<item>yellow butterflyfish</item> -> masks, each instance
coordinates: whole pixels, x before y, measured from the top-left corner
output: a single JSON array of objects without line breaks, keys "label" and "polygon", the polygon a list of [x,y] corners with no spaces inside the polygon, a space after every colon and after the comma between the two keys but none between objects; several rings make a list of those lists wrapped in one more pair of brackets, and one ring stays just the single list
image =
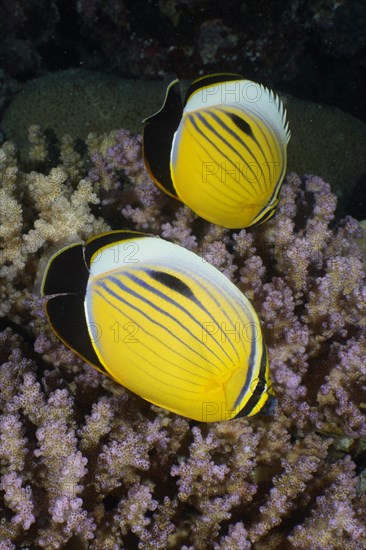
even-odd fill
[{"label": "yellow butterflyfish", "polygon": [[225,275],[191,251],[157,237],[133,231],[112,231],[91,238],[86,242],[69,245],[57,252],[49,261],[42,281],[42,295],[46,297],[46,312],[51,327],[63,343],[96,368],[151,403],[195,420],[208,422],[226,420],[239,416],[251,416],[269,407],[272,397],[267,351],[257,314],[247,298]]},{"label": "yellow butterflyfish", "polygon": [[179,80],[174,80],[168,87],[164,104],[158,112],[144,121],[143,142],[143,152],[146,167],[155,183],[168,194],[180,200],[204,219],[227,228],[243,228],[262,223],[273,216],[278,204],[280,191],[286,171],[287,157],[287,146],[290,136],[285,110],[281,101],[276,94],[262,85],[233,74],[216,74],[197,79],[191,84],[183,103],[180,94]]}]

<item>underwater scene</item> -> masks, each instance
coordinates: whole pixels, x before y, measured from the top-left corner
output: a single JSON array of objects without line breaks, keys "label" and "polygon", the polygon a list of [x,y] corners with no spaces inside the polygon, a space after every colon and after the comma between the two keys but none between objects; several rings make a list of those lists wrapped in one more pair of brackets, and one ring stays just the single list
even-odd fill
[{"label": "underwater scene", "polygon": [[195,0],[0,0],[0,550],[365,550],[366,544],[366,221],[366,3],[360,0],[235,1]]}]

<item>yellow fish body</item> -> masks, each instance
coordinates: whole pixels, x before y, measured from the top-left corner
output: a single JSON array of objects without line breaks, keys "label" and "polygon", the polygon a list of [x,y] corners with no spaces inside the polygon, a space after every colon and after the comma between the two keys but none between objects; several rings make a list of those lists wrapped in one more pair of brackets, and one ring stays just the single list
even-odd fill
[{"label": "yellow fish body", "polygon": [[145,165],[156,184],[167,193],[183,202],[204,219],[227,228],[242,228],[265,222],[274,215],[286,170],[287,156],[287,144],[290,138],[285,108],[279,98],[264,86],[232,74],[218,74],[200,78],[192,83],[182,104],[178,80],[173,81],[168,87],[164,104],[160,111],[144,121],[143,146]]},{"label": "yellow fish body", "polygon": [[200,421],[217,421],[256,414],[270,402],[271,390],[267,352],[256,313],[248,300],[221,272],[192,252],[156,237],[136,232],[124,231],[112,231],[89,239],[85,245],[78,243],[62,249],[51,258],[43,278],[42,295],[47,297],[46,310],[51,327],[60,339],[86,361],[130,390],[152,403],[181,415]]}]

